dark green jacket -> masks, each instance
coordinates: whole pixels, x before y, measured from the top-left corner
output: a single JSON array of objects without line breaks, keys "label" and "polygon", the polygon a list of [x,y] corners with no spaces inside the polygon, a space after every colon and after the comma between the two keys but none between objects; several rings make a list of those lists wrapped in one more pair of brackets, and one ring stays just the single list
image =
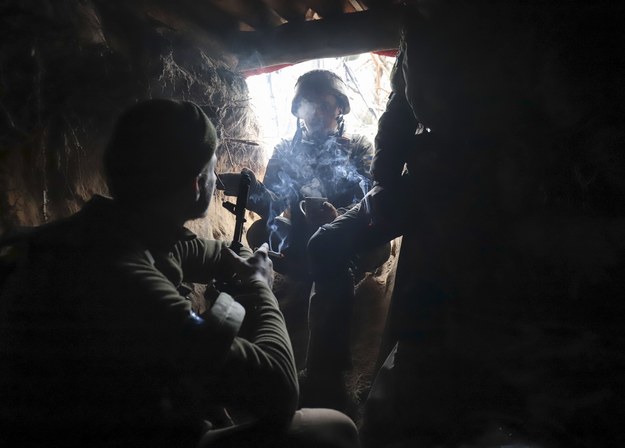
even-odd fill
[{"label": "dark green jacket", "polygon": [[239,300],[249,304],[243,325],[245,339],[238,333],[244,308],[225,294],[219,300],[220,313],[196,316],[189,301],[178,292],[181,282],[207,283],[225,276],[220,251],[225,242],[200,239],[185,229],[163,229],[156,223],[146,223],[120,210],[113,201],[98,196],[73,217],[36,229],[16,247],[21,254],[17,268],[5,283],[1,292],[2,404],[3,437],[16,437],[22,446],[53,436],[65,446],[101,443],[105,446],[165,446],[174,438],[178,447],[195,441],[197,425],[211,407],[224,405],[279,427],[289,420],[296,407],[298,388],[292,350],[282,314],[270,288],[260,281],[241,286]]}]

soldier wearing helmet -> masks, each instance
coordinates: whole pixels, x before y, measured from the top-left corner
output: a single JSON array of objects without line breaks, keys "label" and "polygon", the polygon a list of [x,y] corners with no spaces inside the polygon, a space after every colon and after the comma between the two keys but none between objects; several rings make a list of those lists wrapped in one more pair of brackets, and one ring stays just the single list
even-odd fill
[{"label": "soldier wearing helmet", "polygon": [[[350,113],[350,103],[345,91],[345,86],[342,80],[334,73],[326,70],[313,70],[300,77],[297,81],[291,107],[291,113],[303,121],[303,125],[310,137],[326,138],[329,134],[336,133],[341,137],[343,133],[343,115]],[[338,108],[338,116],[336,113]]]},{"label": "soldier wearing helmet", "polygon": [[[351,309],[354,295],[354,274],[370,272],[382,264],[390,254],[390,244],[384,244],[381,252],[378,246],[364,253],[358,249],[364,247],[361,228],[365,220],[358,204],[368,190],[373,146],[363,135],[347,135],[342,117],[351,111],[344,81],[329,70],[313,70],[302,75],[296,83],[290,111],[297,118],[297,129],[292,139],[282,141],[276,146],[267,167],[263,183],[253,180],[248,207],[262,217],[248,229],[247,238],[251,248],[269,241],[273,250],[282,252],[285,257],[273,260],[276,271],[309,283],[315,281],[315,294],[310,298],[309,339],[306,368],[302,376],[302,405],[330,407],[345,411],[348,403],[343,374],[351,365],[349,333]],[[326,198],[314,217],[306,213],[299,204],[307,197]],[[236,193],[238,174],[220,174],[226,194]],[[311,247],[312,234],[321,235]]]},{"label": "soldier wearing helmet", "polygon": [[[276,146],[267,166],[263,182],[256,181],[254,175],[248,204],[248,208],[260,215],[261,219],[253,224],[247,232],[247,239],[250,247],[256,247],[269,240],[272,250],[282,252],[286,257],[274,261],[276,271],[301,279],[308,279],[308,269],[306,261],[306,247],[308,240],[318,227],[331,221],[341,213],[350,208],[364,196],[370,182],[369,172],[374,146],[362,135],[348,135],[345,131],[343,116],[351,111],[344,81],[336,74],[328,70],[312,70],[299,77],[295,85],[291,111],[297,120],[297,129],[292,139],[284,139]],[[305,197],[328,198],[317,215],[311,220],[306,218],[299,205]],[[226,189],[226,194],[236,194],[239,173],[226,173],[219,176],[218,188]]]}]

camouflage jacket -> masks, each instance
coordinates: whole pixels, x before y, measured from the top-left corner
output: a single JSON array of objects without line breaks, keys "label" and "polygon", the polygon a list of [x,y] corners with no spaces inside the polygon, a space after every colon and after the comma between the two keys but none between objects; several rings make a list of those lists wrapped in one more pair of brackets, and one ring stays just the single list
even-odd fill
[{"label": "camouflage jacket", "polygon": [[351,206],[360,200],[369,187],[371,159],[373,154],[373,146],[364,136],[354,135],[349,138],[345,137],[331,137],[321,142],[315,142],[303,139],[295,145],[291,140],[282,140],[275,148],[266,170],[263,183],[277,198],[272,205],[274,212],[279,213],[288,206],[308,196],[325,197],[337,208]]}]

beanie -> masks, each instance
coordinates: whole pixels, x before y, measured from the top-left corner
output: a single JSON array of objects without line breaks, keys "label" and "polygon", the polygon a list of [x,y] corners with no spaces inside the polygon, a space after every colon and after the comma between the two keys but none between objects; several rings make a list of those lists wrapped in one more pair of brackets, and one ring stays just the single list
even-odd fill
[{"label": "beanie", "polygon": [[215,153],[217,142],[216,130],[204,112],[193,102],[164,99],[151,99],[137,103],[125,111],[118,120],[104,155],[104,167],[109,188],[113,196],[120,201],[141,201],[160,196],[181,186],[198,175]]}]

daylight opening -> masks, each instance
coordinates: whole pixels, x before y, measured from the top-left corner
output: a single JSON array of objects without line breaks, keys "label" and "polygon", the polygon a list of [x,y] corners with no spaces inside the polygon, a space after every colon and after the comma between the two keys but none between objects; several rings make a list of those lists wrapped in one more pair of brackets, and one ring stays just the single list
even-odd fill
[{"label": "daylight opening", "polygon": [[333,71],[344,80],[348,90],[351,112],[345,116],[345,133],[350,134],[361,134],[373,141],[376,132],[378,119],[383,111],[390,93],[390,73],[396,57],[369,53],[364,53],[359,55],[313,60],[292,65],[273,72],[247,77],[251,105],[258,118],[260,127],[260,143],[264,149],[266,159],[270,157],[276,144],[283,138],[288,139],[292,138],[296,130],[296,119],[291,113],[291,103],[295,84],[299,76],[313,69],[325,69]]}]

